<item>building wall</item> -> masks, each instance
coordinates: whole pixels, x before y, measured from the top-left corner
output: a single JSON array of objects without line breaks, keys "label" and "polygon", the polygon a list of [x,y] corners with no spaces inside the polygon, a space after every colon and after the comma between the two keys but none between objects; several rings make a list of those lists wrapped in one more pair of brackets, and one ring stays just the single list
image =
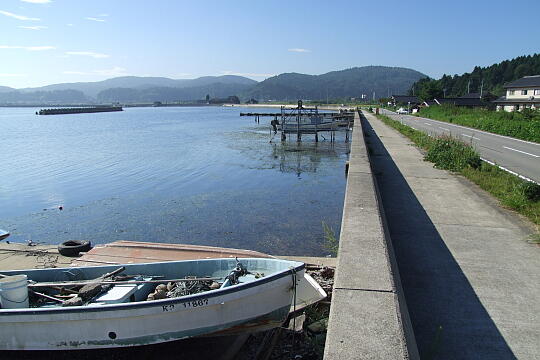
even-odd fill
[{"label": "building wall", "polygon": [[[506,96],[507,99],[527,99],[531,96],[538,97],[540,98],[540,86],[536,87],[517,88],[507,89]],[[527,90],[527,94],[526,95],[522,95],[522,90]],[[513,95],[512,96],[511,91],[515,91]]]},{"label": "building wall", "polygon": [[538,109],[540,109],[540,104],[538,103],[534,103],[536,104],[507,104],[503,106],[502,105],[498,105],[497,107],[497,111],[503,110],[509,112],[517,111],[521,110],[525,108]]}]

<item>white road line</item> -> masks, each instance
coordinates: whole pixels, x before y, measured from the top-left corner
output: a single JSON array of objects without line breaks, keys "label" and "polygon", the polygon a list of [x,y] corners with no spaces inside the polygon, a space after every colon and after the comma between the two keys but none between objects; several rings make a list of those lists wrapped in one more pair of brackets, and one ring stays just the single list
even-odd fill
[{"label": "white road line", "polygon": [[515,149],[505,146],[503,146],[503,148],[514,151],[521,153],[538,158],[539,156],[540,158],[540,155],[537,155],[533,154],[523,151]]},{"label": "white road line", "polygon": [[519,174],[513,171],[499,165],[491,161],[481,157],[480,159],[485,162],[491,165],[496,166],[500,169],[518,177],[524,180],[535,183],[540,185],[540,183],[537,182],[529,178]]},{"label": "white road line", "polygon": [[475,135],[460,134],[463,136],[469,137],[471,138],[479,141],[480,139],[476,137],[473,136]]},{"label": "white road line", "polygon": [[423,123],[430,126],[432,126],[432,124],[425,122]]},{"label": "white road line", "polygon": [[439,127],[439,128],[447,131],[452,131],[450,129],[442,127]]}]

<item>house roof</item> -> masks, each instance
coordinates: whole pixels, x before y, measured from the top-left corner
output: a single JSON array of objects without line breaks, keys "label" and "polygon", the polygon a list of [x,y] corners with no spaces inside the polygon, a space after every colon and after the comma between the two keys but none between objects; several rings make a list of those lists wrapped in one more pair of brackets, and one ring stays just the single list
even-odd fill
[{"label": "house roof", "polygon": [[398,95],[392,95],[392,99],[397,103],[405,103],[418,104],[421,102],[420,101],[416,96]]},{"label": "house roof", "polygon": [[473,98],[477,99],[481,98],[480,93],[471,93],[458,97],[463,99],[468,98]]},{"label": "house roof", "polygon": [[452,104],[456,106],[485,106],[485,103],[479,98],[436,98],[438,99],[434,99],[437,103],[442,104]]},{"label": "house roof", "polygon": [[493,103],[506,104],[517,104],[515,103],[524,104],[539,104],[540,102],[540,97],[536,98],[537,97],[533,97],[533,99],[519,99],[521,98],[515,99],[508,99],[504,96],[501,97],[493,101]]},{"label": "house roof", "polygon": [[509,88],[530,87],[540,87],[540,75],[535,75],[533,76],[526,76],[517,80],[511,82],[504,85],[503,87],[505,88]]}]

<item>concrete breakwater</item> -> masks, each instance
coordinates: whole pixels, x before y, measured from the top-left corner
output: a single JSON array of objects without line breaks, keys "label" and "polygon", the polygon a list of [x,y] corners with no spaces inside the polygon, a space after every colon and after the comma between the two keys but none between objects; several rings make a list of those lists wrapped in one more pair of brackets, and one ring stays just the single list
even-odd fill
[{"label": "concrete breakwater", "polygon": [[123,111],[123,108],[120,106],[98,106],[96,107],[88,107],[66,108],[58,108],[42,109],[38,112],[35,113],[38,115],[50,115],[67,114],[90,113],[106,112]]},{"label": "concrete breakwater", "polygon": [[355,117],[341,230],[337,266],[324,355],[324,359],[419,359],[418,351],[402,289],[401,282],[376,183],[372,171],[362,127],[365,119],[359,112]]}]

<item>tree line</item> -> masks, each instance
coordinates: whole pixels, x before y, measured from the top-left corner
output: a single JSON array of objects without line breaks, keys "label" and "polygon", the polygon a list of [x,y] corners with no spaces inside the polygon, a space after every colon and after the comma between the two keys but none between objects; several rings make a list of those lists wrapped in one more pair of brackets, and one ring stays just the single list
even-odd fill
[{"label": "tree line", "polygon": [[444,75],[439,79],[423,78],[414,83],[409,91],[409,95],[415,95],[424,100],[430,100],[434,98],[449,97],[458,97],[470,93],[489,92],[498,96],[504,95],[504,84],[526,76],[535,75],[540,75],[540,54],[534,54],[532,55],[522,56],[485,67],[476,66],[471,73],[465,73],[461,75]]}]

